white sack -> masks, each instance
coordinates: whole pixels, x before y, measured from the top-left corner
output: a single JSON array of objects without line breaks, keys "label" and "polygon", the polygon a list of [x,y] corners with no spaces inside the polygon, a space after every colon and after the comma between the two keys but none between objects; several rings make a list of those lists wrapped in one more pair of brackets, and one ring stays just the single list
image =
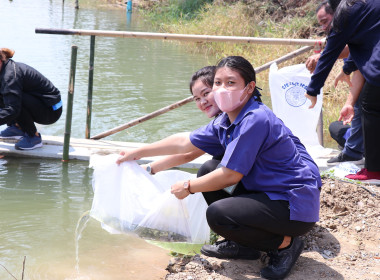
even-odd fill
[{"label": "white sack", "polygon": [[[184,236],[187,242],[198,243],[208,243],[210,231],[207,223],[205,213],[207,205],[200,193],[188,196],[185,200],[179,200],[170,193],[170,186],[176,182],[190,179],[196,176],[188,172],[173,170],[160,172],[153,176],[149,174],[135,162],[124,162],[119,165],[115,163],[118,155],[99,156],[95,155],[90,158],[90,166],[94,168],[93,181],[94,197],[90,215],[104,224],[104,228],[111,232],[120,232],[133,231],[145,238],[154,239],[159,230],[167,236]],[[160,240],[161,236],[155,240]]]},{"label": "white sack", "polygon": [[278,69],[277,64],[273,63],[270,68],[269,77],[269,82],[272,104],[272,108],[277,117],[281,119],[294,135],[298,137],[305,146],[312,157],[315,157],[330,153],[331,149],[324,149],[319,143],[318,136],[316,130],[322,107],[323,97],[322,88],[319,95],[317,95],[317,103],[313,109],[309,109],[311,102],[305,97],[306,89],[310,81],[311,75],[304,64],[299,64]]}]

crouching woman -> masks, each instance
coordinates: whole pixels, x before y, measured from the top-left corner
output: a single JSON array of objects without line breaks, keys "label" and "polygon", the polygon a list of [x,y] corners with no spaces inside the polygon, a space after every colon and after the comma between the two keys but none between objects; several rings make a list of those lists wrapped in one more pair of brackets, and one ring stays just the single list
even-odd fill
[{"label": "crouching woman", "polygon": [[[232,56],[224,59],[217,65],[212,93],[218,106],[224,113],[218,116],[207,125],[196,130],[186,136],[177,135],[134,150],[122,152],[118,162],[137,159],[142,157],[166,154],[184,153],[199,149],[214,156],[223,155],[220,167],[200,177],[183,182],[178,182],[171,187],[172,192],[177,198],[182,199],[196,192],[211,192],[226,189],[230,195],[211,203],[206,212],[208,224],[213,231],[225,238],[213,245],[204,245],[201,250],[204,255],[221,258],[235,258],[256,259],[260,257],[260,251],[267,252],[270,261],[261,271],[261,277],[272,279],[282,279],[288,274],[303,250],[303,241],[298,237],[308,232],[319,218],[320,194],[321,181],[315,164],[305,150],[299,151],[291,132],[273,112],[256,98],[256,83],[255,72],[251,64],[244,57]],[[227,187],[237,184],[236,192]]]},{"label": "crouching woman", "polygon": [[23,63],[12,61],[14,51],[6,48],[0,48],[0,125],[7,124],[7,128],[0,132],[0,138],[21,139],[15,145],[15,149],[26,150],[31,150],[42,146],[42,139],[36,128],[35,123],[46,125],[55,123],[60,117],[62,113],[62,105],[60,92],[49,80],[36,70],[30,66]]}]

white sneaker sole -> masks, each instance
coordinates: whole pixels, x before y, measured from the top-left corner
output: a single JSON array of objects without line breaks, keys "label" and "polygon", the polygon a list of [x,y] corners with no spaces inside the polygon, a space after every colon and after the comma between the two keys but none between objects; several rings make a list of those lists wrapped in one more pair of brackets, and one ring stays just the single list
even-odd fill
[{"label": "white sneaker sole", "polygon": [[24,148],[15,146],[15,149],[20,150],[31,150],[42,147],[44,145],[41,143],[37,144],[35,146],[28,148]]},{"label": "white sneaker sole", "polygon": [[7,137],[3,136],[0,135],[0,139],[5,139],[18,140],[22,138],[24,136],[11,136]]}]

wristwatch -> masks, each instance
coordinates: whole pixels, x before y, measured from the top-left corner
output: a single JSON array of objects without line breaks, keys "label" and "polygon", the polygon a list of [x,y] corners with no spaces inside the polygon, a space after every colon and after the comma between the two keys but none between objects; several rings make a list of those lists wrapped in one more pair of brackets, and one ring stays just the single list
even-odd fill
[{"label": "wristwatch", "polygon": [[194,193],[190,191],[190,180],[186,181],[183,183],[184,190],[185,188],[189,193],[190,194],[194,194]]},{"label": "wristwatch", "polygon": [[147,164],[146,169],[146,170],[149,174],[153,175],[156,173],[153,173],[152,169],[150,164]]}]

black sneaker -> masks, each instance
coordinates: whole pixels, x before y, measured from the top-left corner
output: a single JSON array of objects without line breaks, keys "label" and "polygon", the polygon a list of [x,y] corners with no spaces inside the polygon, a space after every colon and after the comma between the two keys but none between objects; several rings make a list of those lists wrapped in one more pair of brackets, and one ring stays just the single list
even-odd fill
[{"label": "black sneaker", "polygon": [[244,259],[255,260],[260,258],[261,254],[258,250],[252,249],[253,248],[243,246],[233,241],[227,240],[221,240],[223,241],[218,241],[213,245],[206,245],[202,246],[201,250],[200,250],[202,254],[210,257],[234,259]]},{"label": "black sneaker", "polygon": [[286,277],[289,273],[302,252],[304,245],[303,241],[295,236],[292,240],[291,246],[289,248],[278,251],[273,252],[269,252],[268,255],[270,258],[267,266],[260,270],[261,277],[268,279],[282,279]]},{"label": "black sneaker", "polygon": [[364,158],[358,159],[353,158],[347,155],[342,152],[337,156],[332,158],[327,161],[327,165],[335,165],[339,164],[343,162],[351,162],[355,164],[360,165],[364,164]]}]

